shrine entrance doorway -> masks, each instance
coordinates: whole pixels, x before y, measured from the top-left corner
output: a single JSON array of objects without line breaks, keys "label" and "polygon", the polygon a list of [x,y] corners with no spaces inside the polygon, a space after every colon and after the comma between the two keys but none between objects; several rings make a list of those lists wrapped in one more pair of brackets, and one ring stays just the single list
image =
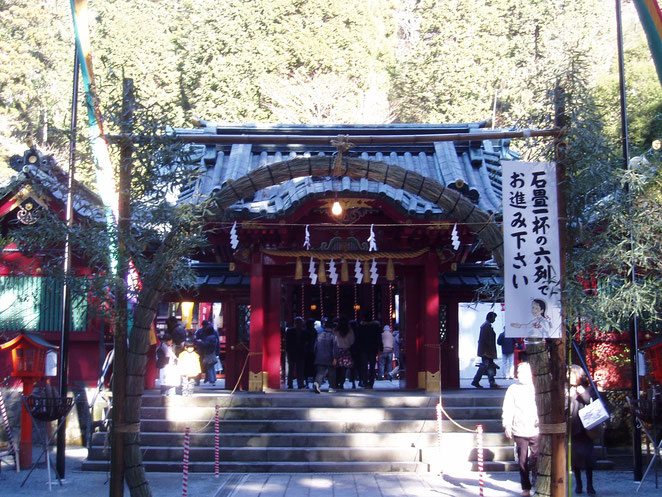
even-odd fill
[{"label": "shrine entrance doorway", "polygon": [[[284,334],[286,328],[292,325],[295,317],[300,316],[306,321],[310,320],[319,329],[324,321],[342,316],[359,324],[363,321],[378,321],[382,330],[386,325],[390,326],[394,337],[393,352],[390,358],[390,375],[384,372],[388,359],[382,359],[381,365],[378,357],[375,363],[377,381],[374,388],[389,389],[405,388],[405,355],[406,333],[405,327],[401,325],[402,305],[400,289],[402,282],[397,281],[380,283],[375,285],[347,283],[312,285],[307,282],[299,283],[294,280],[284,284],[282,290],[284,297],[281,313],[283,317],[281,348],[281,386],[285,388],[287,376],[289,372]],[[351,388],[351,375],[348,371],[346,388]],[[310,367],[306,371],[310,375]]]}]

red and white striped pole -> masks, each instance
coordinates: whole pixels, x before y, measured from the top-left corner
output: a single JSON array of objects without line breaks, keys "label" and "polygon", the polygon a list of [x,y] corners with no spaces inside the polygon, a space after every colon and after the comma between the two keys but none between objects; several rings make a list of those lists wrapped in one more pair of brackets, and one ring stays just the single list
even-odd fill
[{"label": "red and white striped pole", "polygon": [[443,453],[442,448],[442,407],[440,402],[436,405],[437,423],[438,437],[439,459],[439,474],[443,473],[442,456]]},{"label": "red and white striped pole", "polygon": [[190,427],[187,426],[186,429],[184,439],[183,469],[182,492],[182,497],[187,497],[188,493],[188,484],[189,462],[190,440]]},{"label": "red and white striped pole", "polygon": [[483,436],[483,426],[484,425],[480,424],[476,426],[477,453],[477,458],[479,477],[479,496],[482,497],[484,496],[484,477],[483,473],[484,469]]},{"label": "red and white striped pole", "polygon": [[16,471],[19,472],[20,470],[20,465],[17,448],[14,442],[10,426],[2,391],[0,391],[0,413],[5,429],[7,437],[12,453],[15,463]]},{"label": "red and white striped pole", "polygon": [[214,426],[215,430],[214,440],[215,452],[215,477],[219,477],[220,469],[220,444],[219,421],[219,412],[220,406],[216,404],[215,409],[215,422]]}]

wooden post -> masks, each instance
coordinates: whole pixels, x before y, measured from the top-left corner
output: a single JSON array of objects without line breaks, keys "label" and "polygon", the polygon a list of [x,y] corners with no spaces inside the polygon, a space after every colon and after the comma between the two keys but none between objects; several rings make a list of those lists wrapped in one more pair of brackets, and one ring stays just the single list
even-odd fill
[{"label": "wooden post", "polygon": [[[124,495],[124,450],[125,444],[124,433],[127,368],[128,311],[127,288],[128,263],[129,259],[126,246],[126,241],[130,228],[130,192],[132,153],[132,143],[128,140],[122,141],[119,178],[118,219],[118,267],[116,296],[114,348],[113,397],[112,426],[110,494],[113,497]],[[133,83],[132,79],[124,79],[123,86],[122,121],[122,135],[131,136],[134,102]]]},{"label": "wooden post", "polygon": [[[552,424],[552,376],[550,370],[550,357],[545,341],[541,339],[526,339],[526,351],[533,375],[536,402],[540,427],[546,427]],[[537,469],[537,475],[535,492],[537,496],[551,496],[552,478],[552,444],[551,435],[546,433],[547,429],[541,428],[539,447],[539,455]]]},{"label": "wooden post", "polygon": [[[32,419],[25,404],[23,404],[21,410],[21,423],[19,447],[19,458],[21,468],[26,468],[30,466],[32,462]],[[34,381],[30,378],[22,378],[23,384],[23,396],[27,397],[33,393]]]}]

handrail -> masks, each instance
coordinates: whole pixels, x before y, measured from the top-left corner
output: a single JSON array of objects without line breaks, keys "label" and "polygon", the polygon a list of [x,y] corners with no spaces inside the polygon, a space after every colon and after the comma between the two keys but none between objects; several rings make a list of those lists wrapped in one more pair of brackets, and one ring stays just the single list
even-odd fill
[{"label": "handrail", "polygon": [[107,407],[103,412],[102,419],[96,422],[94,420],[94,407],[99,396],[103,392],[106,378],[107,375],[114,358],[114,349],[111,349],[107,354],[101,370],[101,374],[97,382],[97,387],[92,399],[88,404],[89,417],[88,415],[86,434],[87,436],[87,444],[88,450],[91,446],[91,441],[93,430],[93,425],[105,425],[112,407],[112,396]]}]

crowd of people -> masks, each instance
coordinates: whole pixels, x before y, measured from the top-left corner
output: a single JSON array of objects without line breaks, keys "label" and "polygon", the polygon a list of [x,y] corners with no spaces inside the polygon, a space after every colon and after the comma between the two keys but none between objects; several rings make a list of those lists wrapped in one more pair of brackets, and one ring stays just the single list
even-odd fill
[{"label": "crowd of people", "polygon": [[216,381],[220,349],[220,341],[218,333],[213,327],[210,321],[204,319],[200,328],[193,333],[185,329],[176,317],[172,316],[167,319],[167,330],[161,337],[161,342],[156,351],[156,364],[159,371],[159,384],[163,395],[175,395],[181,385],[181,394],[185,396],[192,396],[194,384],[200,384],[202,375],[204,372],[204,383],[214,386]]},{"label": "crowd of people", "polygon": [[390,325],[381,326],[380,321],[369,318],[359,322],[342,317],[335,319],[324,319],[318,322],[312,319],[304,320],[300,316],[294,319],[293,326],[286,328],[284,340],[287,363],[287,388],[292,389],[296,379],[297,389],[307,389],[311,387],[317,393],[321,393],[321,386],[328,382],[328,392],[344,389],[345,382],[349,381],[353,389],[359,388],[372,389],[376,379],[392,381],[394,374],[394,365],[399,359],[399,336],[393,333]]}]

